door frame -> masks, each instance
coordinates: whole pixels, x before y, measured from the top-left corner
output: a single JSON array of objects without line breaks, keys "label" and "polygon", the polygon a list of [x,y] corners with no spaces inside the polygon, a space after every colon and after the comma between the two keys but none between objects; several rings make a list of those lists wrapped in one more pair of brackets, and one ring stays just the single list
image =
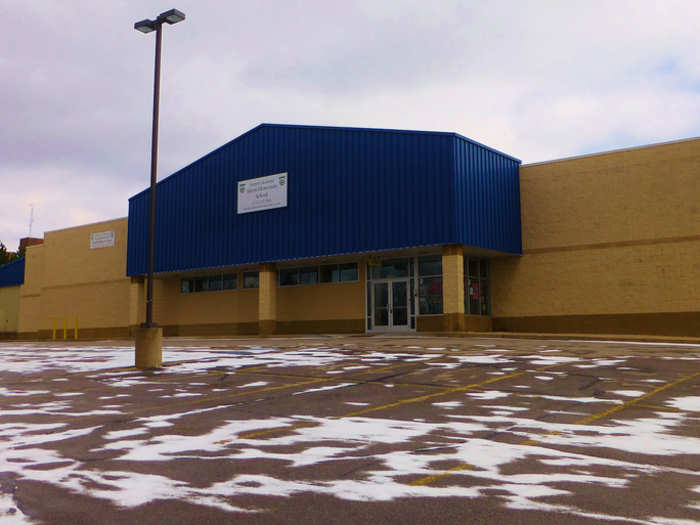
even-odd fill
[{"label": "door frame", "polygon": [[[369,304],[370,308],[370,314],[368,317],[371,319],[372,329],[367,332],[402,332],[413,331],[410,327],[411,317],[411,306],[410,302],[412,299],[410,291],[410,277],[394,277],[368,281],[370,284],[369,288],[370,296]],[[405,304],[406,312],[406,325],[393,325],[393,285],[400,282],[404,284],[406,292],[406,300]],[[388,325],[377,327],[375,321],[375,284],[387,284],[387,293]]]}]

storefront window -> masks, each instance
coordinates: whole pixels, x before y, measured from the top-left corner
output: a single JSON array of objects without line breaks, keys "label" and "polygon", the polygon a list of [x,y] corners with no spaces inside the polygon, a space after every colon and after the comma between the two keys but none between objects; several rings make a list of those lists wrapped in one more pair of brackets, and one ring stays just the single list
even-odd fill
[{"label": "storefront window", "polygon": [[295,285],[299,284],[299,268],[292,268],[290,269],[280,269],[278,273],[279,277],[279,286]]},{"label": "storefront window", "polygon": [[318,267],[306,267],[299,270],[299,284],[305,285],[312,284],[316,284],[318,281]]},{"label": "storefront window", "polygon": [[409,259],[391,259],[383,261],[380,266],[372,267],[372,279],[382,279],[402,277],[408,277],[409,271]]},{"label": "storefront window", "polygon": [[237,288],[237,274],[231,274],[229,275],[222,275],[222,289],[227,290],[232,290]]},{"label": "storefront window", "polygon": [[432,255],[430,256],[423,256],[418,258],[418,290],[419,314],[439,314],[443,313],[442,280],[442,259],[441,255]]},{"label": "storefront window", "polygon": [[442,277],[432,277],[430,278],[419,278],[419,314],[442,314]]},{"label": "storefront window", "polygon": [[333,264],[321,265],[319,269],[319,275],[321,284],[322,283],[349,282],[358,280],[358,267],[357,263],[347,263],[343,264]]},{"label": "storefront window", "polygon": [[464,263],[465,301],[465,313],[472,315],[490,315],[489,284],[489,275],[488,260],[464,256]]},{"label": "storefront window", "polygon": [[237,287],[237,274],[228,274],[224,275],[220,274],[219,275],[207,276],[181,280],[181,293],[205,292],[227,290],[235,290]]},{"label": "storefront window", "polygon": [[243,288],[259,288],[259,272],[243,272]]},{"label": "storefront window", "polygon": [[344,263],[342,264],[326,264],[318,266],[312,266],[297,268],[283,268],[278,271],[279,286],[302,285],[312,285],[320,283],[325,283],[348,282],[358,281],[359,277],[357,263]]},{"label": "storefront window", "polygon": [[442,275],[442,259],[441,255],[437,255],[433,256],[427,256],[419,257],[418,262],[418,266],[419,276],[429,276]]},{"label": "storefront window", "polygon": [[340,264],[340,281],[342,282],[357,281],[359,278],[358,271],[358,267],[357,263],[349,263],[347,264]]}]

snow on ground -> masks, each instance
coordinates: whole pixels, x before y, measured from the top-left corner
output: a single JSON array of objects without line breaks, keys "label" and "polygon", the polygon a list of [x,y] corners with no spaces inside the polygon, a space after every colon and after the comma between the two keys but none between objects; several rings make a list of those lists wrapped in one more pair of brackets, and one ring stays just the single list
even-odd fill
[{"label": "snow on ground", "polygon": [[24,515],[14,502],[11,494],[4,494],[0,493],[0,523],[7,525],[22,525],[35,523],[28,518],[28,517]]},{"label": "snow on ground", "polygon": [[[125,415],[118,404],[87,411],[76,406],[84,397],[81,392],[53,393],[26,382],[25,386],[1,387],[0,395],[23,402],[2,411],[2,416],[32,416],[32,422],[0,420],[0,470],[21,479],[39,481],[129,507],[165,499],[184,500],[233,512],[256,512],[236,504],[236,496],[253,495],[288,497],[305,491],[355,501],[382,501],[412,497],[498,497],[510,508],[560,512],[602,520],[646,521],[594,513],[569,504],[544,502],[546,496],[570,497],[581,486],[627,488],[635,479],[656,474],[679,474],[700,479],[697,470],[651,465],[640,460],[609,459],[599,451],[607,449],[643,456],[697,455],[700,439],[673,433],[689,423],[689,412],[700,412],[700,396],[680,396],[665,403],[686,412],[654,412],[640,419],[617,418],[586,425],[574,424],[582,413],[552,410],[547,412],[570,416],[571,423],[547,421],[540,410],[528,417],[534,399],[560,402],[565,407],[589,404],[618,405],[623,401],[579,395],[564,396],[520,394],[516,397],[499,390],[455,393],[461,400],[430,402],[440,418],[391,419],[381,412],[374,417],[323,417],[304,415],[238,419],[232,404],[124,419],[119,424],[81,426],[81,421],[55,422],[56,416]],[[7,364],[6,371],[24,374],[53,372],[90,373],[108,388],[156,383],[143,378],[135,379],[107,369],[132,366],[133,349],[113,347],[74,347],[37,351],[36,345],[0,346],[0,356]],[[254,346],[243,351],[164,348],[165,361],[186,361],[153,376],[206,372],[213,368],[232,371],[250,366],[319,368],[358,359],[331,348],[305,348],[289,351]],[[230,478],[207,485],[190,483],[158,474],[143,474],[143,468],[129,469],[130,462],[161,463],[192,460],[240,463]],[[535,355],[504,357],[499,352],[486,355],[448,355],[443,359],[457,367],[514,364],[526,367],[581,363],[581,358]],[[357,464],[359,475],[353,478],[296,481],[292,469],[340,461]],[[115,455],[108,470],[96,470],[88,461],[61,454],[56,445],[87,437],[95,444],[90,453],[108,452]],[[344,367],[345,372],[398,361],[419,363],[436,357],[396,353],[369,352],[361,358],[364,364]],[[284,476],[246,474],[246,462],[252,458],[280,462],[286,472]],[[186,424],[187,434],[174,432],[175,423],[215,410],[220,416],[211,429]],[[7,495],[0,495],[0,522],[30,523]],[[445,465],[469,465],[450,474],[451,483],[412,485],[406,481],[444,474]],[[336,389],[355,390],[359,383],[349,382],[298,390],[295,394],[313,394]],[[247,433],[286,427],[288,432],[267,434],[264,439],[245,437]],[[265,380],[241,384],[241,395],[269,385]],[[584,363],[596,367],[615,366],[626,359],[607,359]],[[155,398],[203,395],[174,389]],[[504,432],[517,437],[516,443],[484,437]],[[638,398],[642,391],[614,390],[615,395]],[[28,403],[33,396],[53,396],[50,402]],[[552,380],[552,375],[531,375],[531,379]],[[362,401],[343,401],[347,405],[365,406]],[[673,521],[656,516],[647,522]],[[99,396],[105,400],[130,394]],[[40,423],[42,416],[53,422]]]},{"label": "snow on ground", "polygon": [[355,385],[358,383],[343,383],[324,387],[313,388],[298,392],[296,392],[292,395],[299,395],[304,394],[324,391],[337,389]]},{"label": "snow on ground", "polygon": [[629,397],[639,397],[645,394],[645,392],[636,390],[616,390],[611,392],[611,393],[622,396]]},{"label": "snow on ground", "polygon": [[256,381],[258,382],[253,382],[238,386],[238,388],[246,388],[264,386],[268,384],[268,382],[266,381]]},{"label": "snow on ground", "polygon": [[700,412],[700,396],[689,396],[685,397],[678,397],[668,400],[667,404],[678,409],[686,411]]}]

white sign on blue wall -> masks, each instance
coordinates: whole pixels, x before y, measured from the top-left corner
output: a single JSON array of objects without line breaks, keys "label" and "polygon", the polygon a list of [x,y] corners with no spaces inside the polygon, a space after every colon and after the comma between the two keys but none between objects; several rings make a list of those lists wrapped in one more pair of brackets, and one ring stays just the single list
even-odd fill
[{"label": "white sign on blue wall", "polygon": [[238,186],[237,213],[240,214],[278,208],[287,206],[287,196],[288,174],[285,172],[257,178],[239,181]]}]

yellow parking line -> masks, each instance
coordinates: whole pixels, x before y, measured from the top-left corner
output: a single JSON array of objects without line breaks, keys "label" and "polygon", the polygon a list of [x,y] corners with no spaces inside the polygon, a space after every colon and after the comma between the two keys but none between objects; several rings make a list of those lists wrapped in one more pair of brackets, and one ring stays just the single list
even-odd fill
[{"label": "yellow parking line", "polygon": [[577,424],[584,425],[608,416],[618,412],[636,404],[643,400],[653,396],[659,393],[696,377],[700,376],[700,372],[696,372],[656,388],[645,394],[604,411],[587,417],[577,421],[574,423]]},{"label": "yellow parking line", "polygon": [[656,411],[661,411],[682,412],[687,412],[679,408],[664,406],[645,404],[640,403],[635,405],[637,407],[644,408]]},{"label": "yellow parking line", "polygon": [[[317,426],[317,422],[303,422],[295,424],[284,427],[277,427],[260,431],[256,431],[244,434],[238,435],[237,438],[246,439],[256,438],[270,434],[280,433],[282,432],[291,431],[300,428],[313,426]],[[219,444],[232,442],[234,440],[222,440]]]},{"label": "yellow parking line", "polygon": [[[584,425],[608,416],[635,405],[640,406],[639,401],[646,399],[666,390],[696,377],[700,376],[700,372],[696,372],[656,388],[645,394],[609,409],[578,420],[572,423],[578,425]],[[441,473],[419,479],[413,482],[408,485],[424,485],[447,476],[451,475],[452,472],[472,468],[467,462],[463,464],[449,469]],[[532,446],[540,444],[541,440],[526,440],[519,444]],[[545,435],[561,435],[561,431],[552,431]],[[461,469],[458,467],[465,467]]]},{"label": "yellow parking line", "polygon": [[465,463],[448,469],[442,473],[428,476],[414,481],[407,484],[413,486],[420,486],[427,485],[437,480],[447,476],[456,471],[467,470],[473,469],[472,465]]},{"label": "yellow parking line", "polygon": [[[478,390],[478,387],[516,377],[532,372],[526,370],[507,375],[495,377],[481,382],[463,386],[450,388],[442,391],[415,397],[387,404],[371,407],[364,409],[351,412],[343,415],[332,417],[329,419],[340,419],[362,415],[373,412],[387,409],[412,403],[416,403],[453,393],[474,390]],[[264,430],[257,433],[250,433],[243,435],[250,437],[254,434],[257,436],[286,432],[294,429],[293,425],[280,427]],[[538,372],[558,366],[562,366],[565,363],[559,363],[535,369],[533,372]]]},{"label": "yellow parking line", "polygon": [[222,400],[245,395],[254,394],[307,385],[321,382],[322,380],[314,379],[299,382],[251,390],[216,396],[209,396],[202,398],[162,405],[144,407],[127,412],[125,414],[130,415],[146,411],[162,409],[166,408],[196,404],[218,400]]},{"label": "yellow parking line", "polygon": [[[449,388],[443,391],[407,399],[402,400],[395,402],[368,408],[352,412],[340,417],[353,417],[377,411],[393,408],[407,404],[422,402],[433,398],[474,389],[483,386],[497,382],[521,376],[532,372],[526,370],[502,376],[495,377],[484,381],[463,386]],[[533,372],[538,372],[558,366],[562,366],[565,363],[558,363],[553,365],[549,365],[535,369]]]}]

